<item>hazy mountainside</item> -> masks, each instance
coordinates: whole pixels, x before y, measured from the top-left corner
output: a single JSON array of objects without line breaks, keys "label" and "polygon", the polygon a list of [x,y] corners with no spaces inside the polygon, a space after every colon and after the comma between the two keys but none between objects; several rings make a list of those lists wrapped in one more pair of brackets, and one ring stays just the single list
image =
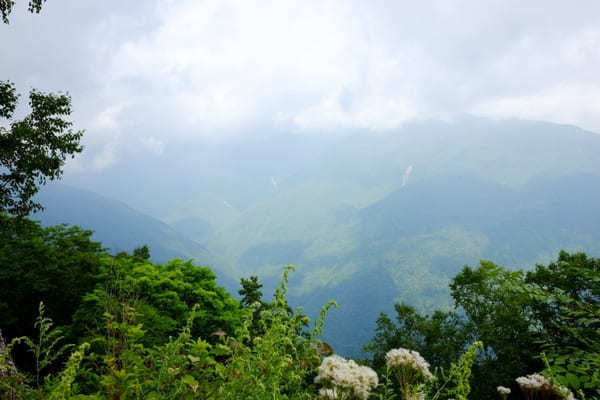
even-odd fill
[{"label": "hazy mountainside", "polygon": [[[217,143],[174,144],[157,160],[131,159],[96,179],[92,176],[80,177],[88,186],[151,213],[202,244],[211,253],[193,257],[203,264],[205,256],[216,271],[233,279],[258,273],[268,294],[286,262],[299,267],[291,282],[291,297],[302,301],[312,315],[328,299],[338,299],[341,308],[331,314],[325,338],[341,352],[354,354],[371,337],[377,312],[391,310],[394,301],[406,301],[424,310],[449,304],[447,280],[465,264],[476,264],[482,257],[517,268],[554,260],[559,249],[582,250],[595,257],[600,251],[600,136],[569,126],[521,120],[497,121],[467,118],[453,123],[425,122],[410,124],[396,132],[382,133],[355,132],[344,135],[266,133]],[[122,170],[133,171],[125,177]]]},{"label": "hazy mountainside", "polygon": [[92,192],[60,184],[52,184],[43,188],[38,196],[39,201],[45,206],[45,210],[32,217],[41,221],[43,225],[53,225],[63,223],[67,223],[80,226],[94,231],[92,238],[99,241],[113,253],[124,251],[130,252],[135,248],[145,244],[150,247],[152,259],[158,262],[165,262],[175,257],[194,258],[201,264],[203,258],[207,259],[207,252],[204,247],[174,230],[168,225],[156,219],[138,212],[121,202],[112,200]]}]

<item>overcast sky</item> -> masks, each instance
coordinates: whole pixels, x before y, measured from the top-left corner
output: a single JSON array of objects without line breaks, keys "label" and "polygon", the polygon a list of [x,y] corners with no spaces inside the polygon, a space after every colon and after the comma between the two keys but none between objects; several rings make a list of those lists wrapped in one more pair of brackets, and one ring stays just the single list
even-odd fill
[{"label": "overcast sky", "polygon": [[26,0],[18,0],[9,25],[0,25],[0,79],[10,79],[23,94],[33,87],[46,91],[67,90],[72,94],[76,125],[86,129],[86,155],[81,162],[98,170],[112,164],[132,146],[139,146],[157,158],[172,141],[194,136],[216,139],[238,134],[252,134],[251,126],[279,124],[298,132],[362,128],[372,130],[391,130],[412,119],[449,119],[465,113],[496,118],[515,117],[572,124],[600,133],[600,1],[419,1],[249,1],[175,0],[149,1],[48,0],[40,16],[26,13]]}]

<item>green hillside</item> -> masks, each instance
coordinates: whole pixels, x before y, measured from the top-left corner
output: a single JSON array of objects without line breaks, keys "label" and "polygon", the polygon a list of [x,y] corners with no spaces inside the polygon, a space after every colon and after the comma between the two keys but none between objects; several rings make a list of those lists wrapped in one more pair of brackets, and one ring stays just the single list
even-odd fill
[{"label": "green hillside", "polygon": [[600,251],[600,136],[571,127],[530,121],[493,121],[469,119],[455,124],[423,123],[405,127],[402,131],[385,135],[346,137],[322,151],[320,157],[280,182],[274,191],[240,211],[235,219],[206,236],[202,241],[215,257],[211,263],[234,278],[256,274],[270,287],[283,263],[295,263],[299,272],[292,282],[291,295],[297,302],[307,303],[309,313],[315,314],[317,305],[330,298],[340,300],[339,324],[330,324],[325,336],[337,347],[353,353],[359,351],[360,338],[369,338],[377,312],[390,309],[395,301],[405,301],[424,311],[442,305],[449,306],[448,281],[465,264],[475,264],[481,259],[493,259],[510,267],[531,267],[537,262],[547,262],[561,249],[586,251],[594,255]]},{"label": "green hillside", "polygon": [[43,188],[38,196],[39,201],[44,204],[45,210],[35,215],[32,219],[38,219],[46,226],[66,223],[83,227],[94,231],[93,239],[101,242],[113,253],[124,251],[131,252],[134,248],[148,244],[154,261],[165,262],[173,258],[195,258],[199,263],[207,258],[207,251],[204,247],[176,231],[168,225],[156,219],[137,211],[123,203],[105,197],[92,192],[60,184],[52,184]]},{"label": "green hillside", "polygon": [[[274,288],[283,264],[294,263],[298,269],[290,284],[291,301],[305,306],[313,317],[324,300],[337,299],[341,307],[331,315],[340,322],[328,325],[325,338],[340,351],[355,355],[372,334],[377,313],[391,310],[395,301],[406,301],[422,311],[451,306],[447,282],[466,264],[474,265],[481,259],[492,259],[511,268],[530,268],[538,262],[550,262],[560,249],[600,254],[600,136],[572,126],[521,120],[495,121],[468,117],[451,123],[428,121],[409,124],[392,133],[353,132],[322,136],[316,133],[304,135],[265,130],[259,134],[217,143],[183,142],[174,144],[157,165],[135,157],[95,178],[95,190],[121,200],[171,225],[134,217],[140,223],[125,223],[128,241],[115,237],[112,232],[131,217],[132,209],[122,209],[110,223],[99,210],[95,217],[77,218],[76,209],[47,207],[57,217],[46,222],[75,222],[95,230],[104,243],[120,248],[148,243],[156,257],[179,255],[213,267],[234,294],[240,277],[258,275],[268,291]],[[69,203],[92,203],[96,200],[71,196]],[[129,164],[138,166],[130,170],[146,172],[128,175],[120,174]]]}]

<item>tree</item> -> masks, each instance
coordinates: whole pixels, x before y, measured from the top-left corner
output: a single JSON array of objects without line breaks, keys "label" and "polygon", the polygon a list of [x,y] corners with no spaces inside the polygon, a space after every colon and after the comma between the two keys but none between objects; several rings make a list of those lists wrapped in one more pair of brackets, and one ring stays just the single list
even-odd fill
[{"label": "tree", "polygon": [[[2,19],[5,24],[8,24],[9,22],[8,16],[11,14],[15,2],[11,0],[0,0],[0,12],[2,15]],[[47,0],[30,0],[28,4],[28,8],[29,12],[34,13],[40,13],[43,3]]]},{"label": "tree", "polygon": [[249,328],[250,336],[255,337],[264,334],[264,327],[261,326],[259,322],[261,313],[267,309],[269,305],[262,300],[263,294],[260,289],[264,286],[258,282],[258,276],[251,276],[249,279],[241,278],[240,281],[241,289],[237,292],[242,298],[240,301],[240,307],[250,307],[256,304],[252,314],[253,318],[251,326]]},{"label": "tree", "polygon": [[576,394],[578,398],[600,398],[600,259],[589,258],[583,253],[570,254],[561,250],[557,261],[545,266],[537,265],[535,270],[527,273],[523,287],[521,291],[531,299],[533,312],[542,333],[543,349],[550,368],[545,371],[550,374],[562,384]]},{"label": "tree", "polygon": [[[44,302],[48,313],[59,327],[71,325],[73,313],[77,310],[84,295],[93,289],[99,281],[98,275],[102,269],[102,264],[110,261],[110,256],[104,252],[100,243],[95,242],[90,239],[92,232],[75,227],[68,227],[64,225],[44,228],[37,222],[26,219],[19,219],[0,214],[0,324],[5,338],[14,338],[22,336],[36,337],[34,325],[40,302]],[[22,350],[15,359],[21,367],[31,372],[35,369],[31,361]],[[68,329],[64,332],[70,340],[75,341]]]},{"label": "tree", "polygon": [[[582,253],[571,254],[561,251],[557,261],[546,266],[538,265],[531,271],[509,271],[488,261],[482,261],[478,268],[465,267],[453,280],[450,286],[457,307],[461,307],[475,326],[478,340],[483,341],[486,352],[474,368],[474,375],[489,387],[514,383],[516,377],[540,371],[544,367],[539,355],[545,350],[556,373],[563,374],[561,383],[571,389],[590,389],[600,381],[600,373],[592,374],[600,364],[600,334],[600,260],[591,258]],[[475,389],[478,398],[493,397],[495,393],[484,394],[485,387]],[[587,392],[589,397],[598,393]]]},{"label": "tree", "polygon": [[[84,132],[71,130],[73,123],[65,118],[71,114],[71,97],[67,94],[44,93],[32,88],[29,95],[30,114],[20,121],[12,121],[8,128],[0,127],[0,213],[6,213],[21,217],[44,208],[32,198],[38,192],[39,186],[44,184],[49,180],[60,178],[66,158],[82,151],[80,140]],[[11,119],[16,108],[18,96],[12,82],[0,82],[0,118]]]},{"label": "tree", "polygon": [[262,304],[262,299],[263,293],[259,290],[264,286],[258,282],[258,276],[252,276],[248,279],[242,278],[241,277],[240,284],[242,288],[238,292],[242,298],[240,302],[242,306],[247,307],[257,302]]},{"label": "tree", "polygon": [[570,254],[565,251],[561,251],[556,262],[552,262],[547,266],[537,265],[535,270],[527,272],[525,279],[525,283],[536,286],[548,294],[541,300],[532,299],[534,313],[544,330],[544,335],[556,343],[567,347],[571,344],[563,341],[566,339],[562,325],[569,325],[558,323],[565,314],[563,308],[554,300],[549,299],[565,297],[574,302],[597,309],[600,308],[600,259],[589,258],[583,253]]},{"label": "tree", "polygon": [[474,367],[473,373],[476,377],[473,390],[476,398],[496,398],[494,388],[499,385],[513,384],[516,377],[540,371],[543,365],[537,358],[541,350],[539,339],[539,327],[531,310],[531,302],[528,296],[512,289],[523,285],[523,271],[510,271],[489,261],[481,261],[479,267],[474,269],[466,265],[461,272],[453,278],[450,288],[457,308],[464,310],[465,314],[474,325],[476,338],[484,343],[484,354],[478,361]]},{"label": "tree", "polygon": [[450,367],[451,363],[458,359],[465,349],[473,340],[473,326],[464,318],[453,312],[436,311],[430,315],[421,315],[412,307],[398,302],[395,306],[397,324],[387,314],[383,313],[377,318],[375,335],[370,344],[365,346],[365,350],[373,354],[373,367],[381,371],[385,370],[385,355],[391,348],[407,348],[417,351],[435,367],[440,367],[446,369]]},{"label": "tree", "polygon": [[[29,102],[32,112],[23,120],[10,122],[8,130],[0,125],[0,214],[6,213],[22,217],[43,207],[31,199],[46,181],[59,178],[62,174],[62,168],[67,157],[82,151],[79,141],[84,131],[72,132],[72,123],[66,119],[71,113],[71,100],[68,94],[48,94],[32,89],[29,96]],[[18,98],[13,83],[6,81],[0,81],[0,119],[11,119],[16,107]],[[0,10],[3,22],[7,24],[15,2],[11,0],[0,0]],[[32,13],[40,13],[43,4],[47,0],[28,0],[28,10]]]},{"label": "tree", "polygon": [[149,260],[151,257],[149,248],[147,245],[143,245],[134,249],[133,253],[133,257],[141,261]]},{"label": "tree", "polygon": [[172,260],[165,265],[157,264],[122,253],[113,258],[110,267],[105,269],[102,273],[101,281],[85,295],[73,317],[73,330],[82,336],[98,334],[104,331],[106,324],[104,315],[107,311],[114,315],[121,313],[124,303],[133,306],[140,315],[138,319],[145,327],[144,344],[150,346],[164,343],[176,335],[181,326],[193,314],[195,318],[190,330],[193,335],[216,339],[213,333],[221,331],[233,336],[242,316],[238,302],[223,288],[217,285],[215,274],[208,268],[195,265],[190,261]]}]

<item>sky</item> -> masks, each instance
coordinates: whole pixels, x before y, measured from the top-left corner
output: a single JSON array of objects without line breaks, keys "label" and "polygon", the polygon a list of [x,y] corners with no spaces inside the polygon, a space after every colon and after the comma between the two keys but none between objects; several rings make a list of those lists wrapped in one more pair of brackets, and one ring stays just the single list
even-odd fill
[{"label": "sky", "polygon": [[85,129],[85,154],[67,167],[101,170],[117,163],[134,148],[158,159],[168,146],[192,138],[214,141],[255,133],[255,126],[276,126],[294,133],[326,133],[346,130],[393,131],[409,121],[427,119],[451,120],[465,114],[494,118],[524,118],[576,125],[600,133],[600,2],[594,1],[410,1],[339,1],[157,0],[137,1],[47,0],[41,15],[30,15],[25,0],[18,0],[9,25],[0,25],[0,79],[12,81],[23,95],[32,87],[45,91],[68,91],[72,97],[76,126]]}]

